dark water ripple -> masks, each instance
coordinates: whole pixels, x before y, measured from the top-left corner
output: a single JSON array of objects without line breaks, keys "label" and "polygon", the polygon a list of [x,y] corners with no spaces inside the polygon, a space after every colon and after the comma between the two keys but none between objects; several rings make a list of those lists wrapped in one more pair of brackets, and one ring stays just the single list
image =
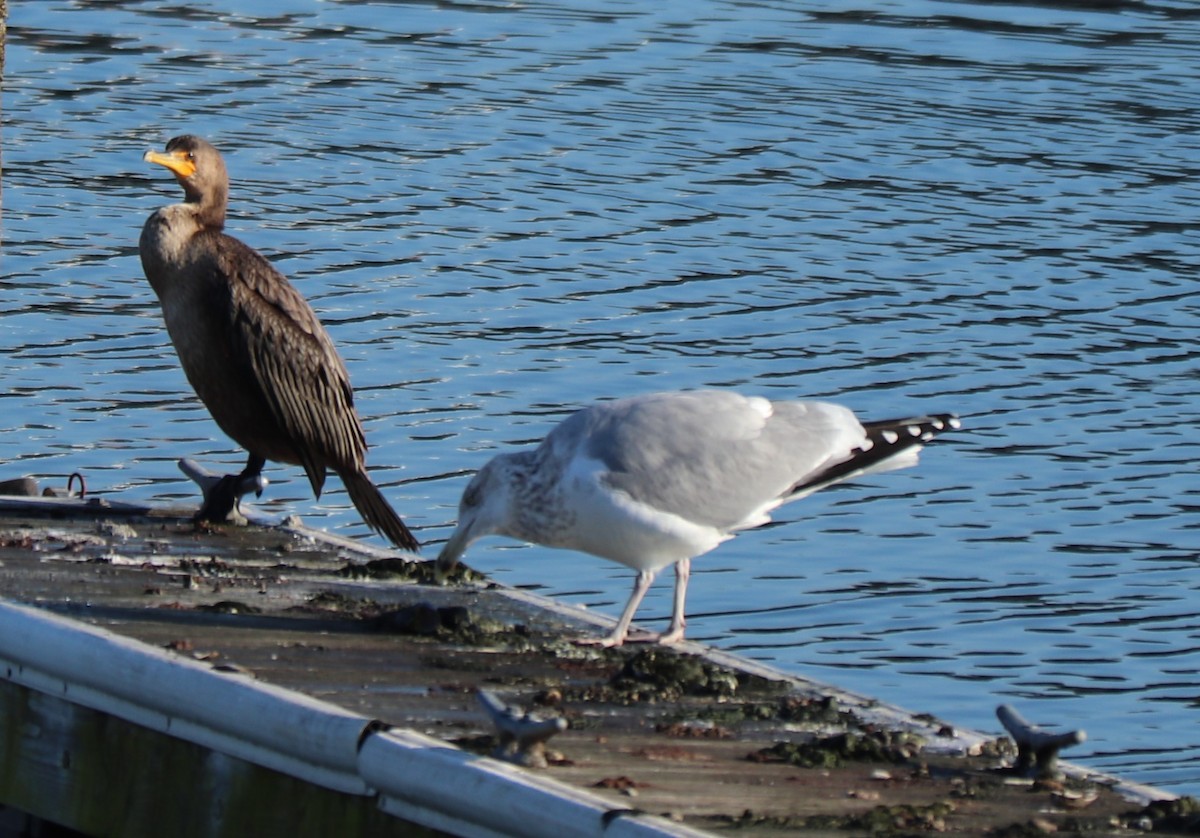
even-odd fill
[{"label": "dark water ripple", "polygon": [[[494,450],[535,440],[579,402],[637,391],[704,384],[837,399],[871,415],[954,408],[969,428],[928,450],[922,468],[814,497],[696,563],[690,631],[698,638],[971,726],[995,731],[994,705],[1014,700],[1030,718],[1086,727],[1090,740],[1073,755],[1093,766],[1200,794],[1200,736],[1195,736],[1200,629],[1197,601],[1197,289],[1200,186],[1200,12],[1176,2],[893,3],[875,12],[827,2],[499,3],[272,2],[249,11],[223,0],[168,5],[82,0],[22,5],[11,13],[4,96],[3,414],[0,455],[8,470],[56,480],[78,469],[105,490],[139,498],[191,498],[173,463],[181,454],[230,465],[241,460],[189,394],[136,261],[141,219],[176,194],[170,179],[140,163],[141,152],[184,130],[205,134],[222,146],[235,178],[230,228],[276,260],[324,315],[353,373],[379,482],[432,545],[448,533],[464,478]],[[472,550],[472,563],[504,579],[615,613],[630,582],[619,567],[496,541]],[[318,504],[295,469],[274,469],[268,508],[355,535],[367,535],[336,485]],[[652,590],[643,618],[667,613],[669,585]]]}]

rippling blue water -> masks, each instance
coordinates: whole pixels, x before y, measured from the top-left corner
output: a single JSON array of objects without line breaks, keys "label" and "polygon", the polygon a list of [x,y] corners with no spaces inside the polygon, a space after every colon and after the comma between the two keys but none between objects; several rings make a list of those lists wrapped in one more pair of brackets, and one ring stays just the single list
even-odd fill
[{"label": "rippling blue water", "polygon": [[[174,461],[185,454],[215,466],[243,460],[196,402],[179,370],[135,252],[142,219],[179,194],[171,177],[140,162],[142,152],[181,132],[201,133],[223,149],[234,180],[229,230],[272,257],[325,317],[355,380],[377,481],[430,547],[449,533],[465,477],[495,451],[535,440],[581,402],[650,390],[715,384],[773,396],[831,397],[870,417],[955,409],[968,427],[928,448],[919,468],[824,493],[785,509],[780,524],[744,535],[696,562],[690,594],[690,636],[965,725],[995,731],[994,706],[1011,700],[1031,719],[1086,728],[1090,738],[1071,758],[1177,791],[1200,794],[1200,547],[1197,209],[1200,191],[1200,13],[1190,1],[827,2],[278,2],[253,5],[216,0],[171,4],[80,0],[13,7],[4,80],[3,373],[0,464],[54,481],[81,469],[93,487],[131,499],[194,500]],[[498,578],[616,614],[628,593],[628,572],[598,560],[496,540],[477,544],[467,561]],[[335,482],[319,504],[299,469],[273,467],[267,508],[354,535],[368,535]],[[669,612],[669,582],[653,589],[639,617],[651,624]]]}]

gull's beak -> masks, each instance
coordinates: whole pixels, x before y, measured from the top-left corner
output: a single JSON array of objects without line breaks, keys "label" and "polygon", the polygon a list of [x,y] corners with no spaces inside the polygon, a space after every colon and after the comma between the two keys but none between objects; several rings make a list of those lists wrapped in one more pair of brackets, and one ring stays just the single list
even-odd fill
[{"label": "gull's beak", "polygon": [[438,554],[437,564],[434,568],[433,575],[439,585],[443,584],[462,556],[467,550],[467,546],[475,539],[471,539],[471,526],[469,522],[459,521],[458,526],[450,536],[450,539]]},{"label": "gull's beak", "polygon": [[143,161],[164,166],[181,178],[189,178],[195,173],[196,167],[194,162],[185,151],[165,152],[151,151],[144,152]]}]

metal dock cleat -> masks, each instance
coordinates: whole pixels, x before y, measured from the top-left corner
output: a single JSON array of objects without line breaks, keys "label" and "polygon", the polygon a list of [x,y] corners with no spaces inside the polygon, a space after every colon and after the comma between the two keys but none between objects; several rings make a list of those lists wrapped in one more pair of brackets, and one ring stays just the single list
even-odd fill
[{"label": "metal dock cleat", "polygon": [[497,758],[527,767],[545,768],[548,764],[545,755],[545,743],[554,735],[567,729],[568,725],[566,719],[560,717],[547,719],[521,712],[519,708],[505,706],[492,692],[480,689],[478,693],[478,699],[489,715],[498,732],[500,742],[492,755]]},{"label": "metal dock cleat", "polygon": [[1062,733],[1052,733],[1028,722],[1011,705],[1005,704],[997,707],[996,715],[1017,744],[1018,756],[1013,771],[1039,779],[1048,779],[1056,776],[1056,763],[1059,749],[1086,741],[1086,731],[1078,730]]},{"label": "metal dock cleat", "polygon": [[227,518],[240,523],[246,523],[240,512],[239,505],[240,499],[246,495],[252,493],[259,497],[268,484],[268,479],[260,474],[249,477],[235,474],[219,475],[209,471],[191,459],[181,458],[178,462],[179,469],[201,488],[205,502],[203,507],[208,507],[210,496],[214,494],[230,494],[230,488],[232,483],[232,507]]}]

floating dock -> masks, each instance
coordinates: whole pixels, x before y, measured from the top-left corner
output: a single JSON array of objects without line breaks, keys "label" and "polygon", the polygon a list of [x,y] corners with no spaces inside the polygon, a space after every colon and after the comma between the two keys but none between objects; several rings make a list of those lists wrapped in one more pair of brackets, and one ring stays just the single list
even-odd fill
[{"label": "floating dock", "polygon": [[187,512],[89,499],[3,497],[0,508],[0,836],[18,835],[36,820],[97,836],[504,836],[688,836],[737,831],[757,836],[943,833],[973,835],[1007,828],[1128,835],[1130,828],[1167,831],[1186,821],[1190,801],[1062,764],[1057,778],[1013,770],[1018,751],[1007,738],[994,739],[693,644],[601,650],[575,646],[570,637],[611,628],[611,619],[494,584],[465,569],[447,586],[433,585],[429,566],[413,557],[314,531],[296,523],[196,528]]}]

